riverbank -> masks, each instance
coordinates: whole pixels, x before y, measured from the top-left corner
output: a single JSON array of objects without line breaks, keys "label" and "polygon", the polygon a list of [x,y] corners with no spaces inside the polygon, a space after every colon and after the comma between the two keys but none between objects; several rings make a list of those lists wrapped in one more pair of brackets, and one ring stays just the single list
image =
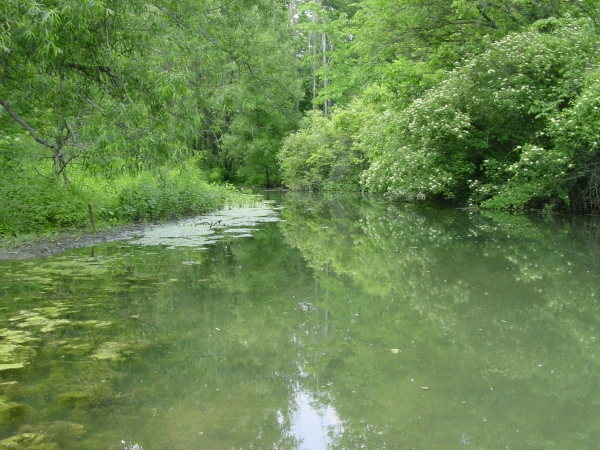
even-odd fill
[{"label": "riverbank", "polygon": [[[72,229],[35,235],[22,235],[15,237],[0,239],[0,261],[44,257],[72,249],[100,244],[113,241],[126,240],[141,236],[150,229],[158,225],[162,228],[191,218],[202,217],[205,221],[194,224],[194,230],[198,230],[203,226],[212,228],[212,224],[204,223],[207,222],[219,222],[219,229],[227,226],[228,219],[220,216],[232,217],[232,210],[249,208],[248,216],[233,213],[233,217],[244,218],[246,224],[255,221],[257,217],[256,211],[268,203],[271,196],[267,195],[266,202],[262,201],[259,202],[256,194],[252,195],[246,192],[244,197],[239,197],[237,202],[231,202],[218,210],[190,216],[184,216],[169,220],[159,220],[133,223],[128,221],[120,224],[108,224],[104,223],[98,232]],[[259,212],[258,216],[266,215]]]},{"label": "riverbank", "polygon": [[59,232],[53,235],[41,236],[28,236],[24,237],[0,240],[0,261],[15,259],[26,259],[39,257],[43,257],[62,252],[70,249],[88,246],[92,246],[96,244],[126,239],[133,237],[141,232],[146,228],[153,224],[128,224],[95,233],[87,231],[67,230]]}]

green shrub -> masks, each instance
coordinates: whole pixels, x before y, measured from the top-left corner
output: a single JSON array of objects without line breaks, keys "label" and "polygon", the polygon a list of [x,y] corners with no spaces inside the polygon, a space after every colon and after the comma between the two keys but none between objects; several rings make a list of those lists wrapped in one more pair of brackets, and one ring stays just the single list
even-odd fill
[{"label": "green shrub", "polygon": [[90,229],[88,203],[92,204],[96,219],[96,225],[101,227],[106,223],[118,223],[136,221],[149,221],[170,219],[201,214],[216,210],[226,205],[240,205],[251,204],[258,199],[248,191],[241,191],[229,185],[209,185],[202,177],[200,170],[191,164],[184,164],[178,169],[165,169],[142,173],[136,176],[124,175],[119,178],[110,180],[83,172],[71,172],[71,186],[65,188],[64,183],[40,177],[32,168],[25,165],[17,166],[7,163],[0,170],[0,195],[3,200],[0,204],[0,236],[12,236],[70,229]]},{"label": "green shrub", "polygon": [[509,165],[503,164],[495,160],[486,160],[484,164],[488,183],[482,184],[475,180],[471,184],[472,193],[471,202],[476,204],[480,203],[482,207],[493,209],[522,209],[528,207],[541,207],[552,208],[557,202],[570,203],[566,184],[564,182],[564,175],[572,165],[571,159],[558,150],[548,150],[532,145],[527,145],[523,148],[519,148],[520,156],[519,160]]},{"label": "green shrub", "polygon": [[552,137],[555,151],[560,152],[561,156],[566,162],[561,180],[567,186],[570,202],[577,211],[600,211],[600,69],[589,71],[584,81],[584,88],[574,101],[555,118],[551,119],[548,134]]},{"label": "green shrub", "polygon": [[[412,200],[440,196],[496,208],[518,208],[569,203],[577,187],[572,181],[574,176],[584,184],[590,179],[589,171],[584,175],[590,164],[589,152],[598,133],[598,118],[592,114],[595,86],[591,81],[586,89],[586,75],[595,70],[600,40],[588,22],[551,19],[537,22],[529,31],[513,34],[491,45],[484,53],[470,58],[448,74],[446,79],[428,91],[404,110],[391,109],[380,116],[380,121],[364,128],[359,138],[370,150],[371,165],[361,180],[366,190],[383,193],[390,198]],[[591,90],[584,99],[585,89]],[[579,103],[581,112],[574,107]]]},{"label": "green shrub", "polygon": [[278,157],[284,184],[294,190],[314,191],[327,190],[358,190],[360,175],[366,166],[366,155],[363,149],[355,144],[354,136],[360,127],[361,116],[363,112],[356,109],[356,104],[351,104],[350,107],[340,110],[334,113],[331,120],[326,118],[318,111],[310,111],[301,122],[299,131],[290,135],[284,140],[283,145]]},{"label": "green shrub", "polygon": [[80,228],[85,227],[89,220],[88,215],[87,200],[81,191],[75,187],[65,187],[62,183],[40,177],[34,171],[27,168],[18,167],[11,170],[5,170],[1,172],[0,196],[2,200],[0,204],[0,236],[23,234],[63,228]]},{"label": "green shrub", "polygon": [[165,219],[170,219],[204,213],[220,208],[225,204],[226,196],[225,191],[209,184],[199,177],[197,171],[188,171],[166,170],[155,174],[146,172],[135,177],[123,180],[117,190],[117,196],[118,202],[114,214],[118,219],[128,221],[141,221]]}]

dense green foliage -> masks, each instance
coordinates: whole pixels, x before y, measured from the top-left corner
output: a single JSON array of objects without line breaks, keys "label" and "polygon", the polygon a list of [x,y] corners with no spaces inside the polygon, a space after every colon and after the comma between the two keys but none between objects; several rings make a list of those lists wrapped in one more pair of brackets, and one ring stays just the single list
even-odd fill
[{"label": "dense green foliage", "polygon": [[354,134],[360,127],[360,122],[365,114],[353,109],[335,115],[332,120],[325,119],[320,112],[311,112],[300,122],[300,130],[296,133],[289,135],[284,141],[279,156],[284,182],[292,189],[313,191],[314,190],[352,190],[358,188],[360,175],[366,164],[366,155],[358,146],[354,145]]},{"label": "dense green foliage", "polygon": [[[292,189],[326,189],[323,180],[331,178],[338,155],[365,155],[369,166],[361,169],[360,184],[364,190],[380,193],[393,200],[449,199],[457,203],[504,209],[541,208],[592,211],[600,210],[600,176],[598,171],[600,124],[596,110],[600,37],[597,32],[598,2],[541,2],[495,1],[423,2],[388,0],[364,0],[353,15],[329,13],[330,24],[323,23],[320,32],[349,38],[337,41],[340,47],[326,49],[329,64],[320,68],[321,77],[329,77],[313,103],[330,100],[329,124],[312,118],[286,140],[280,155],[283,179]],[[344,130],[335,124],[338,117],[356,116],[357,109],[362,113],[357,125]],[[349,147],[341,152],[339,142],[344,142]]]},{"label": "dense green foliage", "polygon": [[[224,140],[236,139],[242,146],[250,146],[265,135],[280,135],[293,126],[295,91],[293,52],[286,42],[291,41],[291,34],[286,32],[289,14],[284,5],[277,2],[252,2],[252,7],[242,0],[222,4],[209,0],[200,2],[140,1],[112,0],[108,2],[49,1],[43,2],[8,2],[1,7],[2,27],[0,54],[0,101],[4,109],[1,117],[2,129],[12,134],[15,126],[25,129],[38,143],[45,146],[56,163],[55,172],[66,176],[69,164],[79,162],[100,171],[109,172],[125,168],[137,170],[202,153],[215,158],[229,170],[228,177],[235,178],[237,167],[251,157],[241,150],[221,152]],[[274,161],[271,149],[254,170],[263,172]]]},{"label": "dense green foliage", "polygon": [[5,182],[0,185],[0,194],[4,200],[0,205],[0,236],[16,236],[24,234],[35,234],[45,231],[55,231],[66,228],[90,230],[91,226],[87,204],[92,204],[96,225],[102,227],[121,224],[127,222],[152,221],[177,218],[205,213],[221,208],[225,205],[251,204],[256,199],[248,192],[240,191],[229,185],[212,185],[207,183],[199,169],[187,166],[174,170],[144,171],[134,176],[126,175],[109,180],[77,174],[68,187],[41,177],[27,167],[21,167],[17,170],[2,172]]},{"label": "dense green foliage", "polygon": [[45,169],[51,172],[51,162],[44,159],[32,166],[31,160],[37,156],[28,139],[18,137],[0,141],[0,196],[3,200],[0,204],[0,237],[7,237],[36,234],[47,231],[53,232],[67,228],[90,230],[91,226],[87,204],[92,204],[97,226],[101,228],[130,221],[144,221],[168,219],[208,212],[229,205],[255,202],[255,198],[245,191],[236,189],[227,184],[211,185],[205,180],[205,176],[196,159],[191,159],[171,169],[163,167],[131,173],[125,173],[108,178],[101,173],[91,173],[76,166],[70,171],[70,183],[65,185],[61,180],[39,176]]},{"label": "dense green foliage", "polygon": [[237,197],[244,197],[228,186],[216,187],[203,182],[197,171],[189,170],[166,171],[156,174],[145,173],[135,178],[126,178],[117,190],[117,203],[113,210],[103,210],[104,215],[112,216],[118,219],[132,221],[171,219],[202,213],[220,208],[226,203],[233,203]]},{"label": "dense green foliage", "polygon": [[557,147],[552,138],[559,130],[550,130],[551,125],[567,112],[569,107],[582,91],[585,77],[597,56],[598,37],[587,27],[568,22],[564,24],[551,21],[537,25],[541,27],[557,26],[552,32],[529,31],[511,35],[493,44],[483,54],[470,58],[444,80],[391,119],[394,131],[386,142],[377,142],[379,132],[373,136],[373,164],[364,176],[365,185],[368,189],[386,192],[389,196],[411,199],[439,194],[449,197],[465,198],[470,191],[474,193],[472,200],[490,206],[519,207],[555,199],[568,200],[568,169],[579,165],[571,149]]},{"label": "dense green foliage", "polygon": [[[460,204],[505,209],[538,208],[600,211],[600,169],[598,105],[599,0],[494,0],[420,1],[412,0],[219,1],[129,0],[86,1],[64,0],[17,0],[0,4],[0,187],[24,222],[1,226],[2,234],[81,224],[82,206],[95,199],[93,192],[116,192],[118,184],[128,184],[143,205],[129,219],[172,217],[175,212],[157,206],[166,193],[194,187],[165,187],[162,175],[192,165],[197,169],[192,179],[269,187],[281,185],[300,190],[359,190],[380,193],[393,200],[447,199]],[[200,200],[198,191],[180,202],[211,205],[211,199]],[[179,214],[203,209],[181,205],[174,208]],[[19,220],[2,209],[3,223]]]},{"label": "dense green foliage", "polygon": [[[208,181],[271,185],[280,183],[275,157],[281,138],[296,125],[296,100],[299,95],[289,11],[283,2],[235,0],[231,2],[118,0],[80,2],[72,0],[20,1],[1,2],[0,9],[0,192],[10,201],[0,207],[0,235],[58,227],[81,226],[89,201],[125,220],[165,218],[200,211],[222,204],[223,195],[203,184]],[[175,176],[164,178],[165,173],[180,171],[191,164],[196,172],[181,181]],[[123,202],[119,209],[106,206],[118,198]]]}]

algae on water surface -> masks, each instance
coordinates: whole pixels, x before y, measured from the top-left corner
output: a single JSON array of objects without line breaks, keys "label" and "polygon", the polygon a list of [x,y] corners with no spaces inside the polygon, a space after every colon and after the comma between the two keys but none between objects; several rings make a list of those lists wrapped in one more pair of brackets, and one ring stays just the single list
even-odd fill
[{"label": "algae on water surface", "polygon": [[[173,309],[171,298],[180,290],[182,282],[207,265],[206,253],[197,253],[198,246],[210,242],[201,236],[213,236],[215,242],[232,234],[249,234],[258,223],[278,220],[268,206],[244,209],[235,209],[174,224],[158,226],[127,244],[117,242],[99,246],[91,250],[83,248],[37,261],[7,261],[0,264],[0,374],[0,394],[5,391],[5,397],[0,397],[0,426],[0,449],[92,449],[121,448],[123,439],[113,421],[126,422],[125,418],[137,417],[141,407],[144,416],[153,417],[160,413],[163,400],[158,399],[169,395],[169,388],[152,371],[166,372],[162,362],[153,368],[147,366],[147,354],[166,352],[175,338],[167,329],[169,321],[155,316]],[[181,248],[177,254],[151,249],[153,245]],[[211,276],[202,275],[197,281],[207,287]],[[138,380],[131,374],[148,372],[144,379]],[[61,429],[74,427],[80,431],[65,434]],[[133,441],[128,448],[144,448]],[[180,239],[185,239],[186,247],[179,247]],[[164,269],[180,267],[179,273]]]},{"label": "algae on water surface", "polygon": [[184,220],[169,224],[153,226],[143,232],[133,243],[148,246],[162,245],[169,247],[190,247],[203,248],[207,245],[216,243],[223,237],[223,233],[251,236],[252,228],[261,223],[276,222],[281,220],[277,211],[269,203],[262,203],[252,207],[242,208],[228,208],[213,214]]}]

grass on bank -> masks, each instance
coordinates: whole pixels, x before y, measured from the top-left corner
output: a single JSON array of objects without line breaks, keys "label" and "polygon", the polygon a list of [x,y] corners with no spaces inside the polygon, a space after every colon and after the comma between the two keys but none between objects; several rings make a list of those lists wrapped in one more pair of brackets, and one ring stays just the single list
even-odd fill
[{"label": "grass on bank", "polygon": [[133,175],[125,175],[109,180],[104,178],[72,173],[70,186],[66,186],[61,181],[49,180],[38,175],[31,166],[23,166],[0,171],[0,247],[10,247],[39,238],[52,237],[63,231],[78,233],[92,230],[87,204],[92,204],[96,229],[102,232],[132,223],[161,221],[208,213],[227,206],[251,204],[257,201],[258,197],[245,190],[239,190],[229,185],[217,185],[206,182],[201,171],[194,166],[183,166],[176,168],[165,168]]}]

